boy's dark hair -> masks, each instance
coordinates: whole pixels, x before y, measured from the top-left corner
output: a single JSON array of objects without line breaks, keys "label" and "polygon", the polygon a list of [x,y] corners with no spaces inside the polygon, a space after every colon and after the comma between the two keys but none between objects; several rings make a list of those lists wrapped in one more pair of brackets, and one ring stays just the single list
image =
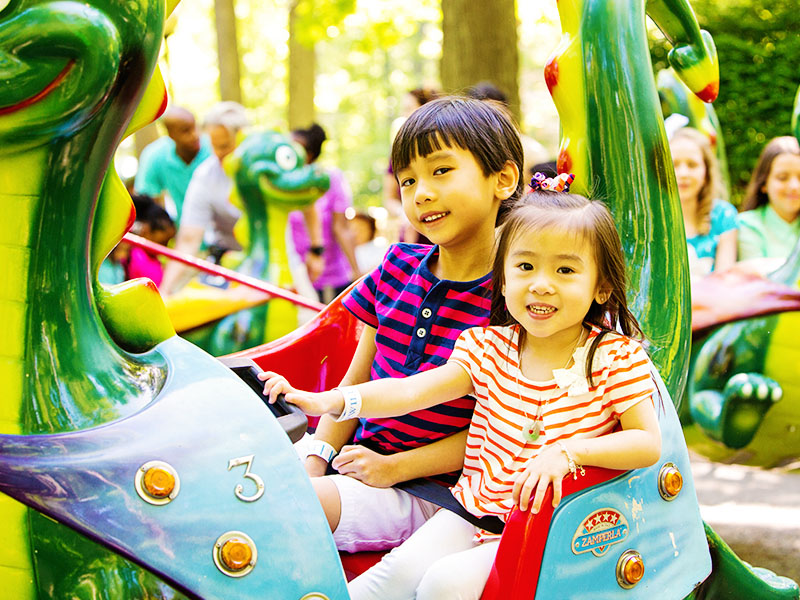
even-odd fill
[{"label": "boy's dark hair", "polygon": [[[628,307],[626,295],[627,279],[624,256],[620,239],[612,215],[604,203],[575,194],[547,191],[535,191],[529,193],[510,209],[503,223],[496,242],[492,273],[492,295],[490,325],[506,326],[518,323],[506,309],[506,301],[502,292],[505,282],[504,271],[505,261],[509,248],[520,232],[555,227],[582,237],[595,252],[598,274],[598,284],[602,284],[611,292],[608,300],[601,305],[594,300],[584,320],[600,329],[601,333],[595,337],[587,354],[586,372],[591,385],[592,361],[596,350],[603,337],[617,327],[625,335],[639,339],[643,337],[640,326]],[[520,326],[520,347],[524,338],[525,330]]]},{"label": "boy's dark hair", "polygon": [[497,103],[456,96],[446,96],[427,103],[414,111],[401,127],[396,136],[392,148],[391,163],[395,174],[407,167],[416,156],[424,157],[447,146],[455,146],[471,152],[485,176],[500,172],[509,160],[516,164],[520,174],[516,191],[500,205],[497,222],[500,222],[508,207],[521,196],[523,189],[522,175],[523,171],[523,151],[518,131],[504,107]]},{"label": "boy's dark hair", "polygon": [[309,164],[315,162],[321,152],[322,144],[328,139],[324,130],[318,123],[313,123],[308,129],[296,129],[292,131],[292,135],[304,148],[308,157]]},{"label": "boy's dark hair", "polygon": [[174,222],[166,210],[162,207],[158,205],[152,197],[141,194],[134,194],[132,197],[136,214],[136,221],[140,223],[144,223],[148,224],[151,231],[165,231],[174,226]]}]

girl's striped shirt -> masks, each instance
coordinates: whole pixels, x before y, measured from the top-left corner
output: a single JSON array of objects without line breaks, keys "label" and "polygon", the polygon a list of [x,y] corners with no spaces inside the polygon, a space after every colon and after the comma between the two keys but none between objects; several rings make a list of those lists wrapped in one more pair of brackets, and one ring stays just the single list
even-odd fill
[{"label": "girl's striped shirt", "polygon": [[[343,301],[344,306],[356,317],[376,330],[375,342],[377,351],[371,368],[370,379],[401,378],[447,363],[457,338],[466,328],[488,325],[491,297],[491,278],[489,273],[474,281],[439,280],[430,270],[429,264],[438,257],[438,246],[396,244],[389,249],[382,264],[357,285]],[[468,428],[475,402],[470,396],[398,417],[361,419],[354,440],[384,455],[422,446]],[[457,477],[452,475],[443,479],[452,485]]]},{"label": "girl's striped shirt", "polygon": [[[494,515],[506,519],[513,507],[512,490],[515,475],[546,446],[573,437],[596,437],[610,432],[615,428],[622,413],[644,399],[651,398],[655,387],[650,374],[651,363],[640,343],[616,333],[607,333],[599,344],[593,360],[592,385],[587,393],[579,393],[579,386],[574,386],[571,395],[569,389],[558,386],[555,380],[535,382],[524,377],[519,368],[518,341],[518,326],[506,327],[469,328],[459,337],[450,360],[462,366],[472,378],[477,403],[469,432],[464,466],[461,477],[453,490],[454,496],[469,512],[477,516]],[[575,351],[575,364],[568,371],[585,382],[585,353],[600,329],[592,327],[586,343]],[[523,429],[537,414],[541,405],[542,420],[540,436],[533,442],[525,440]],[[484,532],[478,538],[490,536]]]}]

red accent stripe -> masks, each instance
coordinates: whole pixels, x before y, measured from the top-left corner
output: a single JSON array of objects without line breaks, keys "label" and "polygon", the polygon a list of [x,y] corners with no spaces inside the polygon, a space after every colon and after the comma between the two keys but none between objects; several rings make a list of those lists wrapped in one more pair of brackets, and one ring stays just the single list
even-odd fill
[{"label": "red accent stripe", "polygon": [[718,80],[709,84],[701,90],[696,93],[697,97],[707,103],[711,103],[717,98],[719,90],[719,82]]},{"label": "red accent stripe", "polygon": [[4,115],[12,113],[18,110],[22,109],[35,103],[42,99],[46,96],[61,83],[75,63],[75,59],[71,59],[53,81],[37,94],[15,105],[2,108],[0,108],[0,115]]}]

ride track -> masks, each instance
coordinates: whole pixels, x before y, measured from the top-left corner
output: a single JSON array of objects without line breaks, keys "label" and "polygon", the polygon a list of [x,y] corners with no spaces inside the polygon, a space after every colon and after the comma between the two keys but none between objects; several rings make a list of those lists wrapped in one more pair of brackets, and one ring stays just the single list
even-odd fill
[{"label": "ride track", "polygon": [[[0,489],[29,508],[3,497],[0,511],[6,539],[0,555],[0,580],[14,598],[215,598],[346,599],[343,572],[324,515],[280,421],[231,369],[175,335],[153,284],[139,280],[108,288],[97,284],[98,266],[132,223],[131,204],[109,166],[120,138],[158,117],[165,103],[163,82],[154,69],[168,8],[159,0],[121,3],[114,0],[68,1],[12,0],[0,13],[0,187],[7,216],[0,226],[0,246],[7,272],[0,297],[4,321],[0,455]],[[673,397],[680,398],[688,356],[688,281],[678,203],[646,50],[643,0],[577,3],[560,0],[566,46],[546,73],[565,127],[560,165],[576,172],[578,189],[598,188],[613,206],[632,265],[632,304],[653,343],[651,351]],[[799,598],[796,584],[741,564],[700,521],[678,419],[662,386],[664,453],[655,467],[624,473],[588,469],[549,520],[518,512],[511,516],[484,598],[532,598],[539,583],[543,596],[558,588],[574,598],[674,596],[696,598]],[[332,388],[345,370],[359,330],[335,303],[302,330],[249,353],[310,389]],[[686,3],[676,1],[650,2],[648,11],[676,45],[671,58],[694,90],[705,94],[714,88],[715,60]],[[637,575],[640,560],[623,549],[636,545],[647,568],[640,583],[623,592],[625,578]],[[610,517],[616,528],[614,535],[602,532]],[[529,553],[536,563],[519,566]],[[673,468],[683,473],[682,490]]]}]

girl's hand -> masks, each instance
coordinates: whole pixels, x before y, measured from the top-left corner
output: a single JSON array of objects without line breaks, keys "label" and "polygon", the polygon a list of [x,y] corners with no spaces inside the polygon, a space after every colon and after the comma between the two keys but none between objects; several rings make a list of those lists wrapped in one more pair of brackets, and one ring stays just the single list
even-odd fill
[{"label": "girl's hand", "polygon": [[306,415],[319,416],[329,413],[333,407],[330,401],[330,392],[317,393],[309,392],[295,388],[282,376],[270,371],[266,371],[258,374],[259,379],[266,382],[264,387],[263,394],[268,397],[268,403],[273,404],[277,399],[279,394],[284,394],[285,401],[298,406]]},{"label": "girl's hand", "polygon": [[382,455],[359,445],[344,445],[331,464],[339,473],[353,478],[373,487],[382,488],[388,488],[398,482],[394,476],[395,470],[392,463],[392,455]]},{"label": "girl's hand", "polygon": [[528,509],[531,497],[535,487],[535,495],[530,506],[533,513],[538,513],[549,485],[553,485],[553,508],[559,505],[562,495],[562,479],[569,471],[569,465],[566,457],[557,446],[549,446],[533,459],[523,471],[518,474],[513,487],[512,496],[515,504],[523,511]]}]

